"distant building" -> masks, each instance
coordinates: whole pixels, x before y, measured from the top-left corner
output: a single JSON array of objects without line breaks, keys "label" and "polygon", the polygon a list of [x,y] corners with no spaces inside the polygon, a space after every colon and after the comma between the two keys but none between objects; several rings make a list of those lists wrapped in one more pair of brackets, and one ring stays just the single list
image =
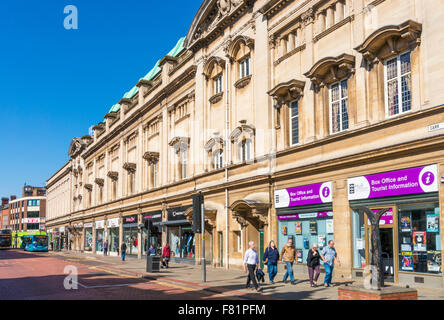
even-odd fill
[{"label": "distant building", "polygon": [[22,190],[22,197],[18,199],[14,196],[9,201],[9,226],[15,233],[22,234],[36,233],[41,231],[45,231],[46,215],[46,187],[34,187],[25,185]]},{"label": "distant building", "polygon": [[9,198],[3,198],[1,199],[0,216],[0,229],[8,229],[9,227]]}]

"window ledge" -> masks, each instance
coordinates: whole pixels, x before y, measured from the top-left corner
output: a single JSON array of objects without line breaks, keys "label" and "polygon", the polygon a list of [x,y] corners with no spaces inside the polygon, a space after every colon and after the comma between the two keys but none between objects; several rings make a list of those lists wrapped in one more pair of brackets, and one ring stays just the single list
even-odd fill
[{"label": "window ledge", "polygon": [[234,85],[236,87],[234,88],[240,89],[246,87],[250,82],[252,78],[252,75],[248,75],[248,76],[242,78],[236,81]]},{"label": "window ledge", "polygon": [[209,100],[209,101],[211,104],[215,104],[222,100],[224,94],[223,90],[222,92],[220,92],[212,96]]}]

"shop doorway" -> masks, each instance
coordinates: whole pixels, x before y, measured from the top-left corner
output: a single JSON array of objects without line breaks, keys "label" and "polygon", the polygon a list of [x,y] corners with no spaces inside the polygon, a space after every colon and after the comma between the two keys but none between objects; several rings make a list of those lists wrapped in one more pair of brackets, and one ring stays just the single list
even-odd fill
[{"label": "shop doorway", "polygon": [[390,282],[394,282],[394,251],[393,232],[393,228],[381,228],[380,233],[382,253],[382,258],[385,281]]}]

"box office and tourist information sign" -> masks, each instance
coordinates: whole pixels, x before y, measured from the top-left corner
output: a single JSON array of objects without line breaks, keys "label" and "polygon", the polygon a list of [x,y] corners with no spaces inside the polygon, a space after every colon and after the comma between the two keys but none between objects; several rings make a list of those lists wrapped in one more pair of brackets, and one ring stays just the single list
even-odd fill
[{"label": "box office and tourist information sign", "polygon": [[437,165],[424,166],[387,172],[364,176],[356,177],[348,179],[348,199],[353,200],[368,199],[386,197],[435,192],[438,192],[438,169]]},{"label": "box office and tourist information sign", "polygon": [[323,182],[325,183],[320,183],[296,187],[278,190],[275,191],[275,208],[285,208],[299,206],[311,205],[327,203],[332,203],[332,182]]}]

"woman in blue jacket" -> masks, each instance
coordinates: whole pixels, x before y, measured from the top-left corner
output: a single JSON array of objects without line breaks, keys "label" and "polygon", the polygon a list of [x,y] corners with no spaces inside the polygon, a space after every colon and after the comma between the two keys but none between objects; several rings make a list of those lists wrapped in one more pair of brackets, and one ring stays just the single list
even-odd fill
[{"label": "woman in blue jacket", "polygon": [[274,240],[270,241],[269,245],[265,251],[263,258],[264,263],[266,263],[268,267],[268,271],[270,283],[274,285],[274,279],[277,273],[277,266],[279,259],[279,253],[278,249],[277,249]]}]

